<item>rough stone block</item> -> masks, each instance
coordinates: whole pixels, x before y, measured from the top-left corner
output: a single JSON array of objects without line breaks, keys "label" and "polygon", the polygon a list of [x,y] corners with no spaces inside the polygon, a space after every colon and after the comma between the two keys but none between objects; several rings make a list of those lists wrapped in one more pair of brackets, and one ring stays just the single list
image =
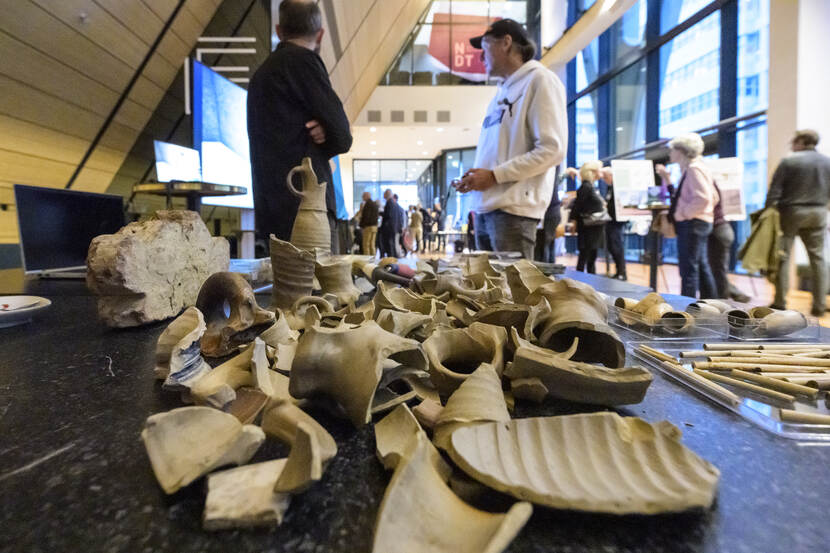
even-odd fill
[{"label": "rough stone block", "polygon": [[191,211],[164,210],[158,212],[149,220],[129,224],[114,234],[97,236],[91,243],[87,260],[87,284],[90,290],[98,296],[98,314],[111,327],[131,327],[176,316],[185,308],[195,304],[202,283],[214,272],[229,270],[229,244],[225,238],[212,237],[198,213]]}]

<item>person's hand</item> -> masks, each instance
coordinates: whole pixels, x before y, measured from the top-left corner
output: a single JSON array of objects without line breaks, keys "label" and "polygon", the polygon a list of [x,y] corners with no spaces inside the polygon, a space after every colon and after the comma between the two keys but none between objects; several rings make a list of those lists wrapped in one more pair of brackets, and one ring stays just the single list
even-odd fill
[{"label": "person's hand", "polygon": [[495,186],[497,182],[493,171],[485,169],[474,168],[467,171],[460,182],[454,185],[459,192],[463,193],[475,190],[480,191],[484,191]]},{"label": "person's hand", "polygon": [[609,185],[613,185],[613,173],[611,167],[605,167],[600,170],[600,178]]},{"label": "person's hand", "polygon": [[308,131],[311,138],[314,143],[319,145],[324,143],[326,139],[325,131],[321,124],[316,120],[312,119],[305,124],[305,126]]},{"label": "person's hand", "polygon": [[571,167],[568,167],[565,171],[568,177],[576,179],[579,175],[579,170],[575,168]]},{"label": "person's hand", "polygon": [[670,181],[670,173],[664,164],[660,164],[655,165],[655,170],[660,177],[666,181]]}]

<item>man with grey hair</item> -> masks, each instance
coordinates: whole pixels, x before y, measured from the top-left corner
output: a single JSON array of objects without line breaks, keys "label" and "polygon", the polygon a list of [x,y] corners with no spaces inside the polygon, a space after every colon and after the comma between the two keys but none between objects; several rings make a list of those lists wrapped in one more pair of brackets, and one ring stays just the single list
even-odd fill
[{"label": "man with grey hair", "polygon": [[554,73],[534,59],[535,47],[522,25],[511,19],[494,21],[483,35],[469,40],[473,47],[482,49],[482,59],[489,74],[503,79],[489,107],[481,129],[474,165],[455,186],[459,192],[474,192],[477,196],[475,231],[477,249],[484,250],[517,251],[532,260],[536,238],[536,228],[552,199],[556,166],[564,160],[567,142],[567,119],[564,86]]},{"label": "man with grey hair", "polygon": [[[284,241],[289,239],[300,200],[287,189],[286,178],[290,170],[301,163],[303,157],[310,157],[318,180],[327,183],[326,202],[332,235],[333,253],[337,253],[336,216],[336,197],[329,160],[336,155],[347,152],[352,142],[349,123],[341,102],[333,89],[324,64],[318,54],[323,34],[321,9],[311,0],[283,0],[279,7],[279,23],[275,26],[280,43],[255,73],[248,86],[248,126],[257,235],[268,243],[268,235],[273,234]],[[294,183],[296,189],[302,188],[298,175]]]},{"label": "man with grey hair", "polygon": [[779,268],[777,276],[775,298],[772,308],[786,308],[786,295],[789,289],[789,259],[795,237],[799,235],[808,253],[812,274],[812,289],[813,301],[811,313],[815,316],[822,316],[825,312],[828,274],[824,253],[824,243],[827,224],[827,207],[830,200],[830,158],[815,151],[820,139],[817,132],[810,130],[796,131],[791,143],[793,153],[781,160],[772,178],[765,207],[777,207],[780,213],[782,235],[779,245]]}]

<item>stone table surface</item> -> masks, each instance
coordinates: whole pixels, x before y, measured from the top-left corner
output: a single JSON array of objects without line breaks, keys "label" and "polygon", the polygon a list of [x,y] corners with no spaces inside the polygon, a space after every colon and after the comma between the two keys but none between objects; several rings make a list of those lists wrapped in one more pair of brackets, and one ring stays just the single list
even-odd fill
[{"label": "stone table surface", "polygon": [[[152,372],[155,341],[167,323],[122,330],[109,330],[97,320],[92,297],[76,294],[50,296],[54,305],[32,324],[0,330],[0,544],[0,552],[124,551],[129,552],[369,552],[378,508],[390,476],[375,458],[372,424],[356,430],[349,423],[316,411],[311,412],[335,437],[339,450],[320,482],[293,501],[281,528],[208,533],[200,528],[205,492],[203,478],[170,497],[165,495],[156,482],[139,435],[147,416],[180,406],[178,396],[162,392]],[[778,438],[691,393],[658,373],[643,403],[616,411],[654,422],[667,419],[683,430],[685,444],[718,467],[722,475],[716,504],[710,511],[645,517],[597,515],[535,507],[533,517],[506,550],[512,553],[549,552],[819,552],[830,548],[830,447]],[[595,407],[551,400],[541,406],[517,405],[516,417],[596,411]],[[286,456],[288,448],[269,438],[251,462]]]}]

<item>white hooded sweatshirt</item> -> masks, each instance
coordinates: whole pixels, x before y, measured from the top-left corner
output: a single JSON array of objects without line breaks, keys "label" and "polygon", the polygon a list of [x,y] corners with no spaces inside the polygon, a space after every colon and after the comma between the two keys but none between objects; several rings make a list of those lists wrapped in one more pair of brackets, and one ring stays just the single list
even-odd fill
[{"label": "white hooded sweatshirt", "polygon": [[556,166],[564,160],[567,146],[567,117],[564,86],[557,76],[537,61],[530,59],[499,85],[496,95],[489,105],[479,138],[474,167],[493,170],[498,184],[479,194],[476,212],[483,213],[500,210],[511,214],[541,220],[552,198]]}]

